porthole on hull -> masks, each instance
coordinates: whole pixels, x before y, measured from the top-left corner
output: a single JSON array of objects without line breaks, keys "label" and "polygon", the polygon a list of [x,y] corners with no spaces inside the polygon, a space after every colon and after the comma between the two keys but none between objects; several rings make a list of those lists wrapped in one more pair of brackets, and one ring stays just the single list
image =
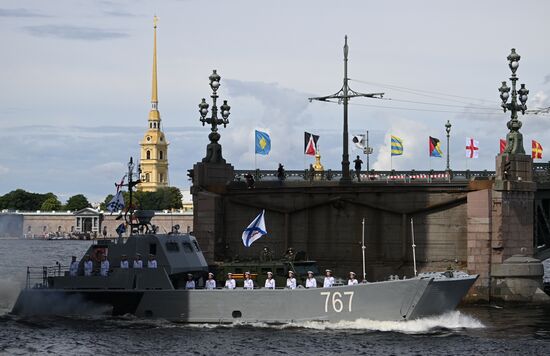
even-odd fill
[{"label": "porthole on hull", "polygon": [[235,318],[241,318],[242,316],[242,315],[241,311],[233,311],[232,313],[232,317]]}]

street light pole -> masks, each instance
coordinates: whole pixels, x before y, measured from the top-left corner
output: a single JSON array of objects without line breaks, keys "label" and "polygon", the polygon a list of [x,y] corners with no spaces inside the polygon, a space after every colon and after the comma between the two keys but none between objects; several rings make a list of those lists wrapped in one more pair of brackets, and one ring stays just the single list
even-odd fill
[{"label": "street light pole", "polygon": [[221,78],[215,69],[209,77],[212,92],[211,97],[213,101],[211,117],[207,117],[209,105],[203,97],[199,106],[200,120],[203,126],[207,123],[211,125],[211,131],[209,135],[210,142],[207,146],[207,153],[205,158],[203,158],[202,162],[209,163],[226,163],[222,156],[222,147],[218,142],[221,136],[218,132],[218,125],[223,125],[225,127],[229,122],[228,118],[230,114],[230,107],[227,103],[227,100],[219,107],[222,118],[218,118],[218,111],[217,102],[218,96],[217,91],[220,85]]},{"label": "street light pole", "polygon": [[337,103],[343,103],[344,108],[343,117],[344,120],[343,125],[343,142],[342,167],[342,176],[340,180],[341,183],[351,183],[351,178],[349,166],[350,166],[348,148],[348,103],[350,98],[359,97],[382,98],[385,93],[371,93],[367,94],[354,91],[349,88],[348,81],[349,81],[347,68],[349,48],[347,42],[347,36],[345,36],[344,53],[344,72],[343,87],[336,93],[332,95],[320,97],[315,97],[309,98],[310,102],[314,100],[321,101],[330,101],[330,99],[337,99]]},{"label": "street light pole", "polygon": [[452,126],[449,120],[448,120],[446,124],[445,123],[447,142],[447,156],[446,169],[449,173],[450,169],[450,136],[451,126]]},{"label": "street light pole", "polygon": [[[499,91],[502,102],[501,106],[505,113],[508,109],[511,113],[511,119],[507,122],[507,126],[510,131],[507,135],[506,140],[506,146],[503,154],[525,154],[522,135],[519,131],[522,125],[521,121],[518,120],[518,111],[521,111],[523,115],[527,109],[526,102],[528,98],[529,90],[526,89],[525,84],[521,84],[521,88],[516,91],[516,83],[519,78],[517,77],[516,72],[519,66],[520,55],[518,55],[513,47],[510,54],[507,58],[509,62],[509,67],[512,72],[510,79],[512,82],[512,88],[506,86],[506,81],[503,81]],[[508,104],[509,93],[511,90],[511,102]],[[518,102],[518,98],[521,103],[520,105]]]}]

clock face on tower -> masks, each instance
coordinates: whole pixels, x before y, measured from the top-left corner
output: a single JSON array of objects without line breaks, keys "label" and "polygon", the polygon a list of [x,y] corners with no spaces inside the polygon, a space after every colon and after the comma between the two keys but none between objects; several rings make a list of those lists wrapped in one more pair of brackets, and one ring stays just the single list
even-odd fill
[{"label": "clock face on tower", "polygon": [[147,136],[146,139],[147,141],[151,141],[151,136]]}]

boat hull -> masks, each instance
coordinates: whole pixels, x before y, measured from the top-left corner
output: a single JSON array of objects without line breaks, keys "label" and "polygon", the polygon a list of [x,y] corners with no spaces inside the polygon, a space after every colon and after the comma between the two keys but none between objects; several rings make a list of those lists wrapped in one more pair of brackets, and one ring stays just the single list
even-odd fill
[{"label": "boat hull", "polygon": [[233,290],[220,289],[214,290],[109,290],[102,289],[86,290],[27,289],[22,291],[11,313],[19,315],[39,315],[43,314],[68,315],[98,314],[116,315],[131,314],[141,317],[151,317],[191,323],[227,323],[242,322],[285,323],[309,321],[327,321],[332,322],[357,320],[361,318],[376,320],[407,320],[441,313],[454,309],[475,280],[448,281],[448,283],[440,283],[432,278],[389,281],[338,287],[309,289],[299,288],[294,290],[282,289],[271,290],[267,289],[245,290],[240,288]]}]

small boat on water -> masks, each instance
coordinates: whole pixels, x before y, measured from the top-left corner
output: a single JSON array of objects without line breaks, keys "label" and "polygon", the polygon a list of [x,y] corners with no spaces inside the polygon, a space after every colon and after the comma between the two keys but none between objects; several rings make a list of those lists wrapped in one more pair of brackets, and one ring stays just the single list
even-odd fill
[{"label": "small boat on water", "polygon": [[[409,279],[397,279],[346,286],[337,286],[326,288],[269,289],[265,288],[204,289],[209,267],[195,237],[187,233],[179,233],[177,228],[166,234],[158,234],[150,221],[154,214],[147,211],[131,211],[129,220],[130,236],[126,239],[95,241],[86,252],[97,267],[104,256],[110,261],[109,273],[84,275],[84,258],[72,273],[59,265],[53,267],[27,268],[27,282],[11,312],[17,315],[118,315],[132,314],[138,317],[157,318],[190,323],[230,323],[239,322],[286,323],[310,321],[336,322],[363,319],[396,321],[413,319],[442,314],[454,310],[478,277],[461,272],[425,273]],[[143,256],[155,255],[157,268],[119,268],[122,259]],[[190,274],[195,282],[196,289],[184,289]],[[128,183],[130,194],[133,184],[130,170]]]}]

